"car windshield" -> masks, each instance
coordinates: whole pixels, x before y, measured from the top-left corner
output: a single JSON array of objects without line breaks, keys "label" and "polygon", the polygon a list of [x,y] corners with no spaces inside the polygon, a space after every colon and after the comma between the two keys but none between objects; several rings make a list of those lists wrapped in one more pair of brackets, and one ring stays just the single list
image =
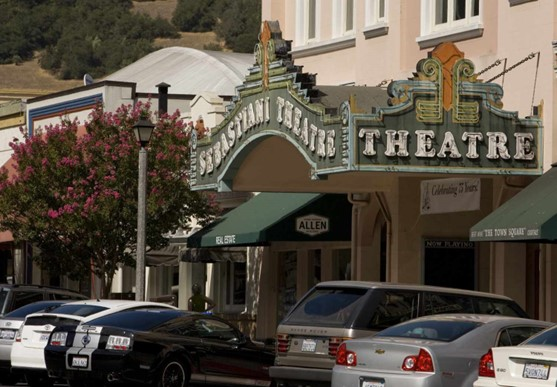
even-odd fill
[{"label": "car windshield", "polygon": [[402,337],[426,339],[448,342],[453,341],[482,325],[480,322],[463,321],[422,320],[424,321],[412,321],[387,328],[377,334],[376,337]]},{"label": "car windshield", "polygon": [[103,306],[88,304],[66,304],[61,306],[60,306],[49,311],[49,313],[63,314],[74,315],[85,317],[95,313],[97,313],[105,310],[109,308]]},{"label": "car windshield", "polygon": [[139,331],[147,331],[172,319],[185,315],[184,311],[169,309],[137,309],[118,312],[91,320],[85,325],[98,326],[108,326]]},{"label": "car windshield", "polygon": [[366,293],[368,289],[350,288],[316,288],[309,296],[302,300],[300,304],[296,306],[284,320],[284,323],[305,325],[309,324],[323,326],[333,326],[344,327],[351,317],[353,312],[359,309],[359,305],[364,301]]},{"label": "car windshield", "polygon": [[8,317],[17,318],[24,317],[32,313],[43,312],[47,312],[63,304],[65,302],[59,301],[60,302],[53,301],[51,302],[39,302],[26,305],[11,312],[5,315],[5,318],[10,318]]},{"label": "car windshield", "polygon": [[523,343],[519,345],[532,345],[530,344],[539,345],[557,345],[557,327],[553,327],[545,330],[523,342]]}]

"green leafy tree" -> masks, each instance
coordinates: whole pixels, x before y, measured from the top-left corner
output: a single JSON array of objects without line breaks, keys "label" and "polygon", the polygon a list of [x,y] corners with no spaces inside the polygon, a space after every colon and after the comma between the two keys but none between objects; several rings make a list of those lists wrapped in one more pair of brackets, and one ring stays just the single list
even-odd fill
[{"label": "green leafy tree", "polygon": [[[33,257],[42,268],[55,275],[65,275],[74,280],[84,279],[92,272],[104,280],[103,296],[108,296],[114,274],[119,266],[135,266],[135,246],[137,235],[138,147],[132,128],[140,114],[148,112],[149,104],[138,104],[136,108],[123,106],[113,113],[103,111],[101,106],[94,110],[84,127],[64,119],[61,124],[49,127],[23,141],[11,144],[17,166],[15,174],[10,177],[5,170],[0,175],[0,230],[11,230],[16,240],[30,242],[39,252]],[[181,227],[186,228],[188,219],[194,217],[203,221],[211,219],[216,207],[211,197],[189,190],[187,177],[188,163],[189,135],[177,113],[171,115],[165,114],[158,121],[148,148],[148,170],[146,244],[156,250],[167,243],[162,233]]]},{"label": "green leafy tree", "polygon": [[215,10],[218,17],[218,22],[215,26],[215,31],[218,37],[224,40],[227,48],[235,52],[249,53],[253,52],[254,48],[257,43],[261,27],[261,1],[257,0],[220,0]]},{"label": "green leafy tree", "polygon": [[37,51],[42,53],[40,65],[62,79],[80,79],[86,72],[96,77],[101,77],[128,65],[152,51],[155,38],[169,38],[178,36],[176,29],[172,24],[161,18],[154,19],[142,14],[132,12],[133,2],[128,0],[0,0],[0,37],[0,63],[12,63],[16,60],[30,60]]},{"label": "green leafy tree", "polygon": [[216,0],[179,0],[173,13],[172,22],[180,31],[189,32],[205,32],[212,31],[216,22],[216,18],[213,9]]}]

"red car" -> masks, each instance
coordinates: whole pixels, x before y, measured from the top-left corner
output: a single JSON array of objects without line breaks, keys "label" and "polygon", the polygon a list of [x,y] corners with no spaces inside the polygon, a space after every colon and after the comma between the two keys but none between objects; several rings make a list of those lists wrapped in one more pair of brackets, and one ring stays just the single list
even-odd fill
[{"label": "red car", "polygon": [[87,325],[57,327],[53,332],[45,349],[45,361],[50,378],[66,379],[70,386],[93,386],[123,383],[135,385],[156,385],[162,387],[184,387],[190,383],[269,386],[270,382],[268,370],[274,361],[274,346],[253,342],[230,323],[216,316],[178,310],[146,310],[141,309],[120,312],[90,321]]}]

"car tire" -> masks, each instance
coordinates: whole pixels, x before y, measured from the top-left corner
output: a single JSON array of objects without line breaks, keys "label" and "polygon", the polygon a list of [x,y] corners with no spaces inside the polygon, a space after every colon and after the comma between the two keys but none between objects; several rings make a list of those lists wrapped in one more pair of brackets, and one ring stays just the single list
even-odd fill
[{"label": "car tire", "polygon": [[102,384],[97,381],[87,380],[67,380],[67,383],[69,387],[93,387],[101,385],[102,387]]},{"label": "car tire", "polygon": [[156,385],[158,387],[187,387],[189,380],[189,372],[186,366],[181,361],[176,358],[172,358],[164,362],[161,369]]},{"label": "car tire", "polygon": [[25,378],[27,382],[27,384],[31,387],[52,387],[54,384],[54,380],[49,378],[48,376],[28,375],[26,375]]},{"label": "car tire", "polygon": [[16,385],[20,378],[18,376],[8,373],[9,374],[4,374],[0,375],[0,384],[3,385]]}]

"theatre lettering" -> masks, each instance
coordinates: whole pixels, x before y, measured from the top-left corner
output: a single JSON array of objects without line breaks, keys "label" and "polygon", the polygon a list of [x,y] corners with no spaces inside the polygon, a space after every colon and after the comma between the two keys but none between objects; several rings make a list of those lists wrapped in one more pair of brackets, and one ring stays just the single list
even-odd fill
[{"label": "theatre lettering", "polygon": [[[516,113],[503,110],[499,98],[504,93],[500,85],[478,81],[473,74],[473,63],[458,56],[462,54],[450,44],[439,49],[450,52],[440,56],[456,59],[445,63],[437,58],[437,50],[418,64],[418,70],[414,78],[392,82],[387,89],[365,87],[368,95],[374,95],[374,101],[383,101],[382,105],[363,108],[370,100],[357,100],[356,95],[363,92],[357,87],[328,87],[324,92],[312,83],[312,78],[288,61],[280,60],[272,55],[264,62],[260,58],[243,85],[237,88],[238,94],[228,107],[228,114],[220,125],[212,129],[210,135],[199,139],[193,132],[190,179],[192,189],[231,189],[230,182],[246,156],[258,143],[272,136],[280,137],[293,145],[309,164],[309,178],[313,180],[326,179],[328,175],[354,171],[526,175],[540,175],[542,171],[540,145],[543,141],[541,118],[534,116],[519,119]],[[279,166],[281,161],[279,156],[276,162]],[[334,100],[336,105],[326,104]]]}]

